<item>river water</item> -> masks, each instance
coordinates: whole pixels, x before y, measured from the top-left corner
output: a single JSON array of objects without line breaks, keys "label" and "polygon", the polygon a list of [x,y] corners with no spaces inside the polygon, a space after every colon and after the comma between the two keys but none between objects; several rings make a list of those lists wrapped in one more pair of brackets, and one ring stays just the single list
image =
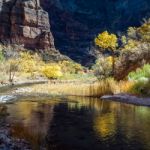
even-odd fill
[{"label": "river water", "polygon": [[8,115],[5,116],[5,122],[11,125],[12,136],[16,138],[20,138],[24,139],[29,142],[33,150],[98,150],[150,150],[150,108],[124,104],[114,102],[102,101],[98,99],[90,98],[81,98],[77,97],[59,98],[55,97],[51,98],[32,98],[28,97],[12,103],[4,104],[6,109],[5,110]]}]

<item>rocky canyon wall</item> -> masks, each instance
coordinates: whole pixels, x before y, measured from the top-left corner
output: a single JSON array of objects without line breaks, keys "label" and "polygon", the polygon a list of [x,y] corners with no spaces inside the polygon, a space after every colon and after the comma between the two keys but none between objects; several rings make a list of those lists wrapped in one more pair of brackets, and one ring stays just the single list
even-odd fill
[{"label": "rocky canyon wall", "polygon": [[54,40],[52,34],[50,30],[50,25],[49,20],[48,13],[41,8],[39,0],[0,0],[0,41],[4,43],[8,43],[9,42],[23,45],[25,48],[34,49],[54,49]]}]

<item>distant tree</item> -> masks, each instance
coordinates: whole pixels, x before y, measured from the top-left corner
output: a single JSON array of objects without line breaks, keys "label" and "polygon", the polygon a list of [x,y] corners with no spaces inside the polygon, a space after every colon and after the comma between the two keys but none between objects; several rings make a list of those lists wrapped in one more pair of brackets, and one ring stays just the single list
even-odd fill
[{"label": "distant tree", "polygon": [[102,48],[103,51],[108,50],[110,50],[112,53],[112,75],[114,75],[115,63],[115,50],[117,49],[118,45],[118,39],[116,35],[114,34],[107,33],[109,32],[107,31],[104,32],[98,35],[95,39],[95,43],[98,47]]}]

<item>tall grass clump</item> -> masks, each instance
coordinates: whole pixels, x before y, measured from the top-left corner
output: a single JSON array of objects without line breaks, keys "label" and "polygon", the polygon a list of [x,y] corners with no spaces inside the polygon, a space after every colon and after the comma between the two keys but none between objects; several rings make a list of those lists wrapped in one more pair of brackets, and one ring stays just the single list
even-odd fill
[{"label": "tall grass clump", "polygon": [[50,83],[39,86],[38,85],[34,85],[31,92],[39,93],[43,93],[55,95],[75,96],[88,97],[100,97],[104,95],[109,95],[126,92],[127,91],[131,88],[132,84],[131,82],[125,81],[116,82],[113,78],[107,78],[109,79],[101,80],[92,83],[86,82],[86,83],[78,81],[73,82],[69,81],[71,82],[59,82],[58,80],[55,82],[50,81],[48,82]]}]

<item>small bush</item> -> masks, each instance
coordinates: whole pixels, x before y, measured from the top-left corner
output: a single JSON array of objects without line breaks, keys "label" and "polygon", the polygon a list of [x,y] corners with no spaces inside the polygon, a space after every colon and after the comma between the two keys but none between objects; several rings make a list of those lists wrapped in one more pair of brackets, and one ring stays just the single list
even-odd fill
[{"label": "small bush", "polygon": [[150,96],[150,81],[144,82],[140,81],[136,81],[133,85],[129,90],[130,93],[143,96]]},{"label": "small bush", "polygon": [[36,54],[32,55],[28,52],[22,52],[20,55],[19,64],[20,62],[20,71],[26,73],[31,73],[38,72],[40,71],[40,67],[45,63],[43,62],[42,62],[41,58]]},{"label": "small bush", "polygon": [[15,75],[19,68],[19,62],[15,59],[9,59],[7,62],[7,71],[9,75],[9,82],[13,82]]},{"label": "small bush", "polygon": [[112,72],[112,57],[111,56],[109,57],[105,57],[101,56],[100,58],[96,60],[96,63],[92,68],[94,71],[95,76],[99,79],[101,79],[106,78],[111,76]]},{"label": "small bush", "polygon": [[136,71],[132,72],[128,75],[128,78],[133,81],[135,81],[133,85],[130,89],[129,92],[134,93],[132,94],[145,95],[150,95],[150,80],[149,82],[150,74],[150,64],[145,64],[142,68],[138,68]]},{"label": "small bush", "polygon": [[83,70],[83,67],[79,64],[72,61],[61,61],[60,63],[59,61],[59,66],[61,66],[63,74],[64,73],[77,74]]},{"label": "small bush", "polygon": [[60,66],[59,66],[55,64],[48,64],[44,66],[42,70],[42,72],[47,78],[52,79],[56,79],[61,77],[62,75],[61,69]]}]

